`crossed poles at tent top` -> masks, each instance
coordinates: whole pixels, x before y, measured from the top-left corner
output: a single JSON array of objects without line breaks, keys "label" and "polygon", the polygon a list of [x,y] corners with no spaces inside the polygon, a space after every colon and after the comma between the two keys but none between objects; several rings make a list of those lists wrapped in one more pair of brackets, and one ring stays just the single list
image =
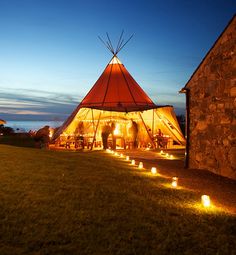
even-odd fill
[{"label": "crossed poles at tent top", "polygon": [[120,36],[115,50],[111,41],[108,33],[106,33],[107,41],[103,40],[99,35],[98,37],[100,40],[105,46],[113,55],[117,55],[131,39],[133,36],[132,34],[129,38],[129,39],[124,42],[124,38],[123,37],[124,33],[124,30],[123,30]]}]

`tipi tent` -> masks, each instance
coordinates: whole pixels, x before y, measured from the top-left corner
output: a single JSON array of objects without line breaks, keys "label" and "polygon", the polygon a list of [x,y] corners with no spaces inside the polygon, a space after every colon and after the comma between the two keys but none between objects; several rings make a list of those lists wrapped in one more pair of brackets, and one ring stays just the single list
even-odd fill
[{"label": "tipi tent", "polygon": [[125,44],[118,44],[116,51],[114,51],[111,43],[107,43],[107,47],[112,51],[113,57],[97,81],[82,101],[71,115],[53,136],[53,140],[59,145],[65,145],[71,143],[77,145],[82,141],[86,145],[92,149],[95,146],[102,146],[102,137],[106,129],[110,135],[110,140],[112,140],[114,149],[114,144],[124,148],[129,147],[133,147],[135,142],[137,146],[150,146],[157,147],[158,144],[156,139],[158,132],[162,132],[169,142],[175,141],[179,144],[185,144],[185,140],[179,126],[172,106],[157,107],[153,102],[133,78],[116,55]]}]

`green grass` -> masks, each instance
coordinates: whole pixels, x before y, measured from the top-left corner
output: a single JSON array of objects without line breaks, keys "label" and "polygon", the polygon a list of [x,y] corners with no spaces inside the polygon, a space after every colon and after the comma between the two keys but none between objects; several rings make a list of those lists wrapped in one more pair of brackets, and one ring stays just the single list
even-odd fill
[{"label": "green grass", "polygon": [[13,145],[13,146],[24,147],[35,147],[35,142],[33,138],[33,137],[28,136],[24,135],[14,134],[12,135],[0,136],[0,144]]},{"label": "green grass", "polygon": [[236,254],[236,218],[219,210],[213,209],[205,210],[198,205],[199,195],[184,189],[175,190],[167,187],[168,181],[167,179],[151,175],[132,167],[126,162],[116,158],[104,152],[61,152],[15,147],[0,145],[1,168],[0,173],[0,255],[11,254],[66,254],[70,255],[77,254],[119,254],[123,255],[130,254]]}]

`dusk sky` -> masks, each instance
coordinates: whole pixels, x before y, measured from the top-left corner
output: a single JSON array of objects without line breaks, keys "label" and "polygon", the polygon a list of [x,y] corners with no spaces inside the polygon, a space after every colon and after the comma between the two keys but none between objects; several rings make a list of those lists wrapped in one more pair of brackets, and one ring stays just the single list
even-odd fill
[{"label": "dusk sky", "polygon": [[63,120],[69,115],[91,88],[99,77],[112,56],[111,54],[98,39],[98,35],[104,38],[107,31],[115,45],[123,28],[125,39],[134,34],[133,38],[119,54],[119,58],[134,78],[157,105],[171,104],[175,107],[177,113],[184,113],[185,96],[178,92],[184,85],[235,13],[236,5],[235,0],[203,0],[127,1],[121,1],[41,0],[0,0],[0,119],[12,120],[37,119],[59,119]]}]

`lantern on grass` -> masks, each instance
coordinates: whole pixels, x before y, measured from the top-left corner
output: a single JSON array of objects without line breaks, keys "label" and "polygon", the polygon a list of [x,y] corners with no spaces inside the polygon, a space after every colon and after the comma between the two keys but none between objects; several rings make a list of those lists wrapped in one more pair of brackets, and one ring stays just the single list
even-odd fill
[{"label": "lantern on grass", "polygon": [[139,169],[143,169],[143,162],[140,162],[138,167]]},{"label": "lantern on grass", "polygon": [[160,154],[163,154],[163,150],[162,151],[161,149]]},{"label": "lantern on grass", "polygon": [[123,158],[123,154],[121,152],[120,157]]},{"label": "lantern on grass", "polygon": [[135,165],[135,160],[131,160],[131,165]]},{"label": "lantern on grass", "polygon": [[114,155],[117,156],[119,155],[116,151]]},{"label": "lantern on grass", "polygon": [[202,205],[205,207],[209,207],[210,205],[210,197],[207,195],[202,195],[201,198]]},{"label": "lantern on grass", "polygon": [[169,154],[167,152],[166,155],[167,159],[169,156]]},{"label": "lantern on grass", "polygon": [[151,169],[151,173],[154,175],[155,174],[157,174],[157,170],[156,167],[152,167]]},{"label": "lantern on grass", "polygon": [[129,156],[126,156],[126,161],[129,161],[130,160]]},{"label": "lantern on grass", "polygon": [[173,155],[170,155],[170,159],[173,159]]},{"label": "lantern on grass", "polygon": [[173,177],[172,180],[172,184],[171,182],[172,187],[175,187],[175,189],[178,185],[178,178],[177,177]]}]

